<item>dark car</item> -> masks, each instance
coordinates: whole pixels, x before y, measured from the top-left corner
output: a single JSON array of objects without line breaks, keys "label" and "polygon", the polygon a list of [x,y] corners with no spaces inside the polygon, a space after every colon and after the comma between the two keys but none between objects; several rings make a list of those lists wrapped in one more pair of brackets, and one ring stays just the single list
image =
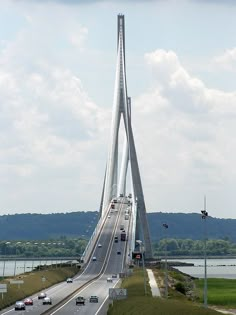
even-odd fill
[{"label": "dark car", "polygon": [[83,296],[78,296],[76,299],[76,305],[85,305],[85,300]]},{"label": "dark car", "polygon": [[38,299],[43,299],[48,295],[44,292],[41,292],[38,296]]},{"label": "dark car", "polygon": [[121,251],[117,251],[117,255],[121,255]]},{"label": "dark car", "polygon": [[27,298],[24,300],[24,304],[27,305],[33,305],[33,300],[31,298]]},{"label": "dark car", "polygon": [[45,297],[43,300],[43,305],[52,305],[52,301],[50,297]]},{"label": "dark car", "polygon": [[112,278],[117,278],[117,274],[112,274]]},{"label": "dark car", "polygon": [[15,304],[15,310],[25,310],[25,305],[23,301],[17,301]]},{"label": "dark car", "polygon": [[89,302],[94,303],[98,303],[98,297],[96,296],[91,296],[89,300]]}]

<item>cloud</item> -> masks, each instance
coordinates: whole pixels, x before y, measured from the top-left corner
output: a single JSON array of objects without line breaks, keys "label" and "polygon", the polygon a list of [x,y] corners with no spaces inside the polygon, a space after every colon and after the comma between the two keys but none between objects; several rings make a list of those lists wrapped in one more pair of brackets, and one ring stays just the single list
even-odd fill
[{"label": "cloud", "polygon": [[236,62],[236,48],[231,48],[233,49],[227,49],[222,55],[218,56],[213,59],[213,64],[217,65],[220,68],[227,71],[234,72],[235,72]]},{"label": "cloud", "polygon": [[87,37],[88,33],[88,29],[85,27],[81,27],[77,32],[73,32],[70,36],[69,41],[70,39],[71,44],[77,48],[82,49],[85,41]]},{"label": "cloud", "polygon": [[[153,209],[157,195],[152,190],[158,191],[158,204],[164,205],[164,209],[181,209],[198,202],[199,193],[210,192],[223,194],[229,182],[235,182],[234,160],[236,156],[236,142],[233,136],[236,131],[236,93],[228,93],[219,90],[207,88],[199,78],[194,77],[184,68],[175,52],[171,51],[158,50],[145,54],[145,60],[152,72],[153,84],[151,89],[132,102],[136,105],[132,115],[136,138],[138,156],[141,167],[141,172],[148,202],[148,209]],[[196,210],[192,206],[192,211]],[[223,215],[218,212],[218,216]],[[168,197],[168,191],[171,197]],[[217,210],[217,201],[215,205]]]},{"label": "cloud", "polygon": [[[32,15],[27,26],[19,30],[14,40],[5,42],[0,52],[0,161],[0,181],[4,187],[2,191],[4,196],[1,200],[0,207],[8,212],[37,212],[76,210],[92,210],[100,200],[100,190],[98,197],[90,201],[90,194],[98,195],[98,189],[102,184],[105,165],[106,151],[100,149],[106,145],[110,113],[98,106],[88,95],[79,77],[79,71],[74,71],[56,59],[58,48],[54,46],[58,39],[57,20],[44,37],[48,23],[39,31],[40,23],[40,16]],[[70,43],[78,48],[77,59],[87,37],[88,29],[77,24],[77,34],[69,32],[71,28],[67,25],[59,35],[63,43]],[[60,53],[69,46],[61,47]],[[75,197],[78,201],[78,206],[75,207]],[[36,39],[34,34],[38,34]]]}]

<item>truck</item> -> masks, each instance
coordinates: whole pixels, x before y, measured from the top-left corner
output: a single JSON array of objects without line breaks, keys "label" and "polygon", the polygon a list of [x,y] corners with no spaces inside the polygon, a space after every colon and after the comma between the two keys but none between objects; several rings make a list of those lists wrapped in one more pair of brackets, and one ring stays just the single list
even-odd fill
[{"label": "truck", "polygon": [[120,240],[122,241],[126,241],[126,234],[123,230],[121,233],[121,236]]}]

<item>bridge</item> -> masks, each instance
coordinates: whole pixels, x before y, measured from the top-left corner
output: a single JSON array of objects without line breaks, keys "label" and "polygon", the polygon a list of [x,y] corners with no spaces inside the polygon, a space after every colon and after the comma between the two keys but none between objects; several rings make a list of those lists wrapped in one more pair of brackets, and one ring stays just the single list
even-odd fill
[{"label": "bridge", "polygon": [[[119,284],[119,276],[127,274],[129,266],[132,262],[132,253],[142,253],[146,259],[152,258],[152,250],[143,191],[133,133],[131,117],[131,98],[128,94],[126,72],[125,47],[125,20],[124,15],[118,15],[117,46],[117,58],[114,95],[109,148],[100,205],[100,218],[89,242],[81,258],[83,271],[74,280],[69,286],[65,283],[46,291],[53,298],[53,306],[46,306],[42,307],[41,303],[37,303],[37,296],[33,297],[36,303],[29,314],[76,314],[79,310],[79,314],[105,314],[106,304],[108,300],[109,288],[113,288]],[[85,306],[75,306],[75,297],[82,294],[86,299]],[[89,298],[92,294],[98,296],[98,303],[89,303]],[[15,310],[8,309],[0,314],[11,314]],[[124,138],[122,149],[119,151],[122,134]]]},{"label": "bridge", "polygon": [[[152,250],[147,218],[146,209],[141,179],[136,151],[134,138],[131,121],[131,97],[128,96],[126,73],[125,46],[125,20],[124,15],[118,15],[117,36],[117,58],[115,84],[113,107],[111,125],[111,130],[109,148],[100,207],[100,219],[97,226],[83,255],[84,262],[89,260],[91,252],[97,240],[99,234],[102,233],[103,228],[106,224],[109,213],[114,215],[113,207],[117,210],[117,203],[122,206],[118,210],[124,212],[121,217],[121,221],[125,218],[125,211],[130,212],[128,217],[129,223],[127,234],[128,244],[128,250],[129,254],[134,251],[137,245],[136,240],[141,240],[144,248],[146,258],[152,258]],[[119,153],[119,145],[121,141],[119,138],[121,126],[123,122],[123,133],[124,137],[122,150]],[[127,180],[128,170],[130,175],[130,190],[127,189]],[[121,163],[118,162],[121,155]]]}]

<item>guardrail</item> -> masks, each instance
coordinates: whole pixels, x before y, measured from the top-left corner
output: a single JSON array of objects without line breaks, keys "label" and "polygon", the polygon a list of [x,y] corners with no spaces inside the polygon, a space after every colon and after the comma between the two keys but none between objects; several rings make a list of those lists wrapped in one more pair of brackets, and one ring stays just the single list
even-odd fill
[{"label": "guardrail", "polygon": [[93,251],[94,247],[103,227],[108,215],[110,207],[111,204],[109,204],[108,210],[104,216],[100,218],[97,224],[89,241],[80,259],[82,264],[86,264],[89,260]]}]

